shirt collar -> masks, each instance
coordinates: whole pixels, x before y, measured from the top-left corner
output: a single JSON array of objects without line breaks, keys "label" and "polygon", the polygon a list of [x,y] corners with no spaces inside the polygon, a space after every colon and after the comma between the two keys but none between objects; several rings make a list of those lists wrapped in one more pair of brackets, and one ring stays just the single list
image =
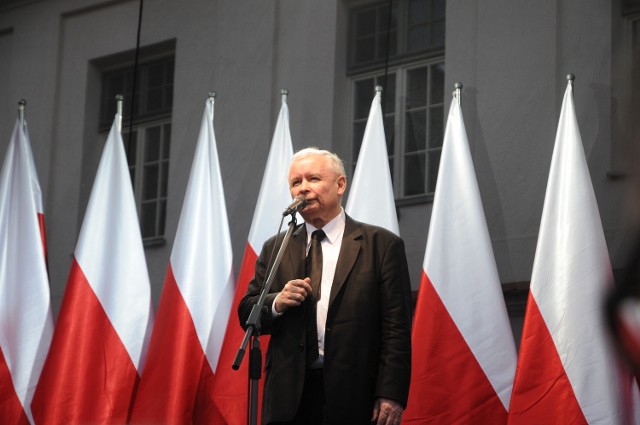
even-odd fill
[{"label": "shirt collar", "polygon": [[[341,206],[341,212],[324,226],[322,229],[326,235],[326,239],[329,243],[333,244],[340,236],[344,230],[346,221],[346,216],[343,208]],[[309,245],[313,231],[318,230],[316,227],[309,223],[305,222],[306,229],[307,235],[307,245]]]}]

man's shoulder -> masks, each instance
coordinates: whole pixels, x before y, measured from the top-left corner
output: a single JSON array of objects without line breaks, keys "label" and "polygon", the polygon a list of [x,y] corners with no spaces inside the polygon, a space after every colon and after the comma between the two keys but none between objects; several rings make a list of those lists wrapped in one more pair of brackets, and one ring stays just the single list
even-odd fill
[{"label": "man's shoulder", "polygon": [[[270,246],[277,242],[280,243],[282,242],[288,230],[284,230],[279,233],[270,237],[264,242],[263,246]],[[296,225],[292,233],[292,238],[295,238],[301,234],[303,235],[305,234],[304,229],[304,222]]]},{"label": "man's shoulder", "polygon": [[375,225],[358,221],[354,219],[347,215],[345,232],[352,231],[361,231],[365,235],[371,237],[387,239],[401,239],[399,236],[385,228]]}]

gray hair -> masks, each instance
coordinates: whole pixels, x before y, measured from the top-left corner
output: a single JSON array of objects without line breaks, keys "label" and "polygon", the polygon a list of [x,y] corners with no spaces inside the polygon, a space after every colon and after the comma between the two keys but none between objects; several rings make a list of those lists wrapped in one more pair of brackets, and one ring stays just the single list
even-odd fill
[{"label": "gray hair", "polygon": [[310,147],[299,150],[295,153],[292,158],[291,163],[301,160],[310,156],[321,156],[325,157],[329,160],[331,168],[340,176],[346,176],[345,169],[342,161],[336,154],[326,150],[319,149],[315,147]]}]

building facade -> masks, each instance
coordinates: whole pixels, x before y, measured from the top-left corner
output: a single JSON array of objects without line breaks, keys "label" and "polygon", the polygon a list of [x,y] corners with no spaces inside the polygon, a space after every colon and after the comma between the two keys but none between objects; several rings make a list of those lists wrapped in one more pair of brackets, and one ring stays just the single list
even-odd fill
[{"label": "building facade", "polygon": [[352,173],[375,85],[383,85],[385,125],[401,235],[406,243],[413,289],[417,291],[423,261],[444,125],[455,81],[463,83],[462,107],[473,159],[500,276],[518,341],[531,272],[560,107],[568,73],[575,73],[575,99],[579,125],[614,269],[624,268],[634,164],[639,75],[640,11],[636,1],[572,0],[525,1],[407,0],[377,1],[345,0],[234,0],[148,1],[120,0],[0,0],[0,151],[3,156],[15,120],[17,101],[24,98],[34,156],[44,196],[53,310],[57,313],[103,144],[115,111],[115,94],[124,94],[124,137],[140,216],[154,298],[157,304],[167,269],[207,93],[216,91],[215,126],[237,271],[242,258],[281,98],[280,89],[287,88],[294,150],[312,145],[339,153]]}]

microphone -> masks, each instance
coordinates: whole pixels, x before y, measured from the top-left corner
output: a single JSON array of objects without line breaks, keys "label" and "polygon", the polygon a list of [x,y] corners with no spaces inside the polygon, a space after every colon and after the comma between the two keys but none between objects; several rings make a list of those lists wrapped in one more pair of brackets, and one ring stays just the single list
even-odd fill
[{"label": "microphone", "polygon": [[282,215],[284,216],[291,215],[295,214],[306,207],[307,203],[307,202],[306,198],[302,195],[298,195],[293,201],[284,211]]}]

